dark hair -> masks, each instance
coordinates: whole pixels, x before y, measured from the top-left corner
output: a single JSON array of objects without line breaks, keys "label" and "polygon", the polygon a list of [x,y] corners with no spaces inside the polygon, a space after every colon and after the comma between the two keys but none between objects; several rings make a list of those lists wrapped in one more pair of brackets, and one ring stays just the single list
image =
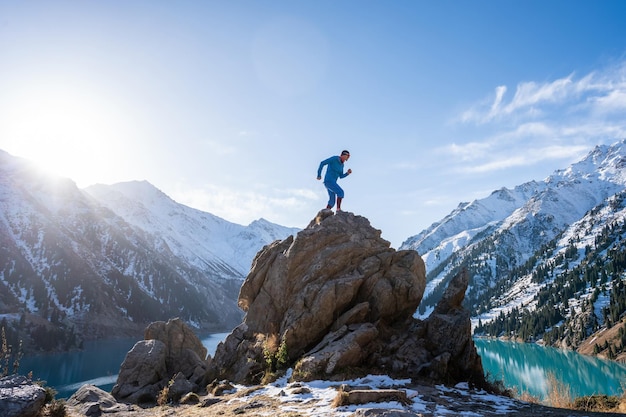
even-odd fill
[{"label": "dark hair", "polygon": [[343,150],[341,153],[341,155],[350,155],[350,154],[348,150]]}]

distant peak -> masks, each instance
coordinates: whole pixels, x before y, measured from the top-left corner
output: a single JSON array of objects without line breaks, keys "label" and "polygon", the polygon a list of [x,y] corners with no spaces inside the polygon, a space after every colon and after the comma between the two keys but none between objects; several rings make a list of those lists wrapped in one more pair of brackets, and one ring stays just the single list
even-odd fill
[{"label": "distant peak", "polygon": [[272,223],[262,217],[260,218],[255,220],[250,223],[249,226],[258,225],[265,225],[270,224]]}]

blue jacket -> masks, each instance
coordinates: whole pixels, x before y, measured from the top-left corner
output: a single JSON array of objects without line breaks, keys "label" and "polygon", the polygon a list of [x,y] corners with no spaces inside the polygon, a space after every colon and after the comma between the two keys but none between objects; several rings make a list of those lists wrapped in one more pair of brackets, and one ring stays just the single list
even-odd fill
[{"label": "blue jacket", "polygon": [[317,177],[321,177],[321,173],[324,166],[327,165],[327,167],[324,179],[324,183],[329,182],[335,183],[338,178],[344,178],[349,174],[344,174],[343,169],[343,164],[339,156],[333,156],[321,162],[318,169]]}]

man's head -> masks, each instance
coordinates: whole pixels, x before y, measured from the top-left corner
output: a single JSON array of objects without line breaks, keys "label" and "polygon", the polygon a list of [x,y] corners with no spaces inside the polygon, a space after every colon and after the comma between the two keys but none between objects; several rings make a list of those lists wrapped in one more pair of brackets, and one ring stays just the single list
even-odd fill
[{"label": "man's head", "polygon": [[344,162],[349,159],[350,155],[349,151],[345,150],[344,149],[341,153],[340,158],[342,162]]}]

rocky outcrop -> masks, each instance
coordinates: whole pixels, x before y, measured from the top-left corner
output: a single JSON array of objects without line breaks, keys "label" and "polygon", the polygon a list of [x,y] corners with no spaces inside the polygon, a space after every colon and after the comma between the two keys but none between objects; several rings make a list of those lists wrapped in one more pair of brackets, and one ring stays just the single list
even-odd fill
[{"label": "rocky outcrop", "polygon": [[240,291],[238,304],[246,313],[244,320],[218,347],[204,380],[225,379],[241,383],[257,383],[267,374],[279,368],[294,367],[293,379],[329,378],[347,369],[412,377],[420,375],[451,381],[468,379],[484,381],[481,362],[471,339],[469,314],[461,305],[467,284],[467,275],[461,274],[454,279],[433,315],[424,321],[413,318],[425,290],[425,266],[419,254],[412,250],[396,251],[364,217],[341,211],[336,216],[329,210],[322,210],[307,228],[296,235],[264,247],[255,257],[251,270]]},{"label": "rocky outcrop", "polygon": [[128,353],[120,368],[116,384],[112,390],[112,394],[117,400],[133,403],[154,402],[159,392],[169,384],[170,380],[175,381],[177,389],[184,387],[190,391],[198,390],[201,382],[208,369],[208,362],[207,351],[193,331],[179,319],[173,319],[166,322],[154,322],[147,327],[144,333],[144,340],[136,343]]},{"label": "rocky outcrop", "polygon": [[0,379],[0,416],[7,417],[37,417],[44,404],[46,396],[44,388],[22,375],[10,375]]}]

